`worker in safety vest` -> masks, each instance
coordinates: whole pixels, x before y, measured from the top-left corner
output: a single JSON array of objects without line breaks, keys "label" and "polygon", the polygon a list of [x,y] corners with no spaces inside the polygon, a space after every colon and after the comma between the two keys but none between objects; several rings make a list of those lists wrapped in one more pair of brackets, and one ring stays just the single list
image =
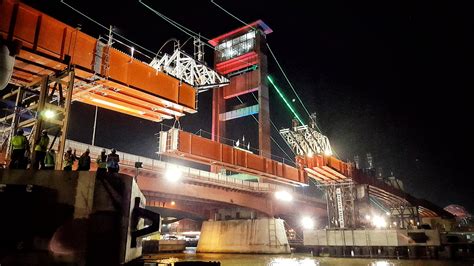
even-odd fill
[{"label": "worker in safety vest", "polygon": [[103,148],[101,152],[98,156],[96,160],[97,166],[97,176],[101,176],[105,174],[107,171],[107,159],[106,150],[104,149]]},{"label": "worker in safety vest", "polygon": [[47,170],[54,170],[55,166],[55,158],[56,160],[55,150],[53,149],[49,149],[51,150],[48,150],[45,156],[44,161],[44,165],[45,165],[44,169]]},{"label": "worker in safety vest", "polygon": [[25,152],[30,149],[29,148],[29,143],[26,137],[23,135],[24,133],[23,129],[19,129],[16,135],[12,137],[11,144],[12,151],[11,154],[11,160],[9,166],[10,169],[26,169],[27,165],[27,158],[25,158]]},{"label": "worker in safety vest", "polygon": [[77,171],[89,171],[90,169],[91,159],[89,155],[90,154],[90,150],[87,148],[85,152],[79,157],[78,162],[78,166]]},{"label": "worker in safety vest", "polygon": [[72,167],[77,157],[76,156],[76,150],[73,152],[71,147],[69,147],[64,155],[64,160],[63,158],[64,163],[64,167],[63,170],[66,171],[72,171]]},{"label": "worker in safety vest", "polygon": [[48,147],[49,142],[49,138],[47,134],[47,130],[42,130],[40,138],[36,143],[37,143],[35,147],[35,160],[33,163],[33,169],[39,169],[40,164],[41,165],[41,169],[44,169],[45,166],[44,161]]},{"label": "worker in safety vest", "polygon": [[110,154],[107,157],[107,168],[109,173],[118,173],[119,171],[119,155],[117,154],[115,149],[112,149]]}]

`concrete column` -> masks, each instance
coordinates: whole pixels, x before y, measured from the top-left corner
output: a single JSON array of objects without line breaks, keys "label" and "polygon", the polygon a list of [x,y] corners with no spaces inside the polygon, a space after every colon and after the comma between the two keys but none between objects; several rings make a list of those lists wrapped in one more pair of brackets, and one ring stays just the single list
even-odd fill
[{"label": "concrete column", "polygon": [[207,221],[203,222],[200,239],[197,248],[197,252],[210,253],[228,253],[283,254],[290,253],[290,248],[282,219],[268,218],[261,218],[259,219],[238,220],[216,221]]}]

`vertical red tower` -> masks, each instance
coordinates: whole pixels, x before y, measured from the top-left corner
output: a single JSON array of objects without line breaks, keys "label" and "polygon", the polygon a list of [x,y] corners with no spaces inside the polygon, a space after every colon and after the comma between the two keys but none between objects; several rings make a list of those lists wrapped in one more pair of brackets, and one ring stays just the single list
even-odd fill
[{"label": "vertical red tower", "polygon": [[[267,157],[271,157],[269,98],[267,79],[266,35],[273,32],[263,21],[259,20],[246,26],[239,28],[215,38],[208,42],[216,48],[214,55],[215,68],[217,72],[230,78],[230,84],[222,88],[213,90],[212,132],[214,141],[220,141],[218,136],[222,137],[226,137],[226,121],[240,118],[258,113],[259,123],[258,136],[260,155]],[[251,93],[257,91],[258,93],[258,104],[230,111],[226,109],[226,101],[230,100],[235,97]]]}]

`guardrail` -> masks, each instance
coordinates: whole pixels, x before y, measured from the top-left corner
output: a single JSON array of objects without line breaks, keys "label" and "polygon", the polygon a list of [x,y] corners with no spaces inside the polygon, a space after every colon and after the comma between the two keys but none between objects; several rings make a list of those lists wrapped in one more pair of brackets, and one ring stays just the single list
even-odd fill
[{"label": "guardrail", "polygon": [[[135,162],[142,162],[143,167],[140,171],[160,172],[165,173],[169,168],[178,169],[185,177],[198,180],[246,190],[262,192],[271,192],[284,187],[275,184],[255,182],[248,181],[237,179],[218,173],[214,173],[189,167],[183,166],[168,162],[157,160],[128,153],[117,151],[117,153],[120,157],[120,166],[123,167],[135,169]],[[88,148],[90,151],[90,156],[93,163],[104,147],[93,146],[75,141],[67,140],[66,142],[66,146],[76,150],[78,156]]]}]

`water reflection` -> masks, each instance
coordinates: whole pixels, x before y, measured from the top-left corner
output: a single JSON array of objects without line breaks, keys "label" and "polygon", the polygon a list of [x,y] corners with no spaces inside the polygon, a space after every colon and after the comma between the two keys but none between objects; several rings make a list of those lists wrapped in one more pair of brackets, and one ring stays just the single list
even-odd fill
[{"label": "water reflection", "polygon": [[370,266],[393,266],[396,264],[383,260],[381,261],[376,261],[371,263]]},{"label": "water reflection", "polygon": [[267,265],[272,266],[320,266],[319,262],[308,258],[301,259],[293,258],[275,258]]},{"label": "water reflection", "polygon": [[179,261],[220,261],[222,266],[337,266],[341,265],[356,266],[455,266],[474,265],[472,261],[457,261],[435,260],[402,260],[359,258],[342,258],[314,257],[310,254],[290,254],[286,255],[282,254],[235,254],[197,253],[188,250],[186,253],[175,254],[164,254],[144,255],[143,257],[150,262],[167,262],[167,263]]}]

